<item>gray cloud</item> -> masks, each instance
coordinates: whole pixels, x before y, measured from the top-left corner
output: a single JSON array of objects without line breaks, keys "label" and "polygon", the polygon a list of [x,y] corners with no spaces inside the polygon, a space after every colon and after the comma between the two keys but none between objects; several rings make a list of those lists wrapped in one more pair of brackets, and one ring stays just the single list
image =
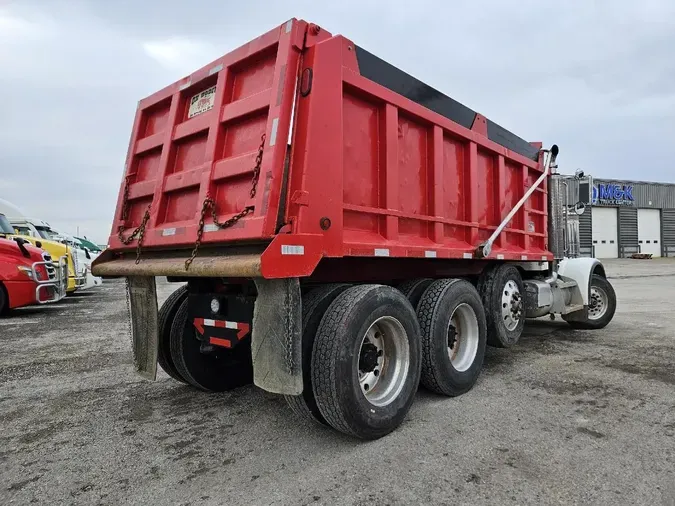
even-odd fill
[{"label": "gray cloud", "polygon": [[668,0],[574,0],[563,2],[523,0],[380,2],[345,0],[334,2],[251,0],[242,4],[222,1],[134,0],[24,0],[0,2],[0,87],[4,101],[0,118],[0,196],[72,233],[77,230],[103,242],[108,235],[137,101],[294,15],[317,23],[333,33],[341,33],[373,52],[482,113],[525,138],[561,145],[560,165],[569,171],[581,167],[597,176],[675,181],[669,149],[675,134],[675,61],[670,54],[675,45],[675,2]]}]

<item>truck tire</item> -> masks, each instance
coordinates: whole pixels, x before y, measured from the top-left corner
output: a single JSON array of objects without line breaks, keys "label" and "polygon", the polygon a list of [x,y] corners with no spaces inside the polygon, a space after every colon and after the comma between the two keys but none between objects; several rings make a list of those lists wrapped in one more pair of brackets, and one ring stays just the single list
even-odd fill
[{"label": "truck tire", "polygon": [[297,396],[289,395],[285,396],[287,403],[293,412],[301,418],[305,420],[327,425],[317,405],[312,388],[311,369],[312,352],[317,331],[322,318],[327,309],[339,294],[346,290],[351,285],[338,283],[325,285],[316,288],[307,293],[302,300],[302,327],[303,331],[302,340],[303,393]]},{"label": "truck tire", "polygon": [[607,279],[599,275],[594,274],[591,279],[590,296],[588,312],[588,318],[583,321],[577,321],[567,320],[565,315],[562,316],[572,328],[595,330],[606,327],[613,318],[616,310],[616,295],[613,287]]},{"label": "truck tire", "polygon": [[179,374],[191,385],[201,390],[209,392],[218,392],[230,390],[251,383],[253,379],[253,370],[251,356],[250,339],[243,340],[232,350],[214,346],[212,351],[204,354],[201,349],[202,342],[197,338],[196,331],[188,317],[188,300],[186,299],[180,305],[173,322],[171,329],[171,357]]},{"label": "truck tire", "polygon": [[410,302],[412,306],[416,309],[424,292],[433,281],[433,279],[427,278],[419,278],[406,281],[398,286],[398,290],[402,292]]},{"label": "truck tire", "polygon": [[433,282],[423,295],[417,310],[417,314],[422,334],[422,366],[421,383],[431,391],[448,396],[458,396],[470,390],[476,382],[482,368],[486,346],[486,323],[485,312],[479,294],[473,285],[466,280],[452,279],[444,279]]},{"label": "truck tire", "polygon": [[174,319],[182,302],[187,299],[188,293],[187,284],[179,288],[170,295],[165,301],[161,307],[158,314],[158,363],[163,370],[171,377],[176,380],[183,383],[188,382],[181,376],[176,367],[171,356],[171,330]]},{"label": "truck tire", "polygon": [[509,348],[515,345],[519,340],[523,332],[525,321],[523,298],[525,292],[522,278],[520,272],[515,266],[508,264],[502,264],[485,270],[479,279],[478,288],[485,310],[487,326],[487,344],[492,347]]},{"label": "truck tire", "polygon": [[377,285],[362,285],[349,288],[340,294],[327,309],[316,335],[312,357],[312,380],[314,395],[321,413],[330,426],[346,434],[364,439],[377,439],[393,431],[403,422],[413,402],[419,384],[421,361],[420,330],[413,308],[401,292],[389,286]]},{"label": "truck tire", "polygon": [[9,298],[6,293],[4,285],[0,282],[0,316],[2,316],[8,313],[9,309]]}]

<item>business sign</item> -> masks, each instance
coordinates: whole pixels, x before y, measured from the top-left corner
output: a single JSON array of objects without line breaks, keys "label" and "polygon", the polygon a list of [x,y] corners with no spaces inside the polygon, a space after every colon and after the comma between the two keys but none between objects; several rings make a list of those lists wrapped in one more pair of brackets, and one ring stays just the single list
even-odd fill
[{"label": "business sign", "polygon": [[633,186],[628,185],[608,184],[598,184],[597,186],[593,186],[592,197],[592,204],[595,205],[622,206],[630,206],[634,205]]}]

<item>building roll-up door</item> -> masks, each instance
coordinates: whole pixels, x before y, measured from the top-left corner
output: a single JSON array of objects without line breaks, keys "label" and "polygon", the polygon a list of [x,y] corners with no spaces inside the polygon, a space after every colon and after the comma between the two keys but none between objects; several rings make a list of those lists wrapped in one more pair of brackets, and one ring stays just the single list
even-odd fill
[{"label": "building roll-up door", "polygon": [[662,229],[663,251],[664,256],[675,257],[675,209],[664,209],[662,212]]},{"label": "building roll-up door", "polygon": [[629,257],[633,254],[639,252],[638,237],[638,210],[633,207],[623,207],[618,208],[619,232],[619,256],[623,258]]},{"label": "building roll-up door", "polygon": [[648,253],[655,257],[661,256],[661,218],[659,209],[638,209],[638,241],[641,253]]},{"label": "building roll-up door", "polygon": [[588,206],[582,215],[579,216],[580,253],[580,256],[585,257],[589,257],[593,256],[592,231],[592,211],[590,206]]},{"label": "building roll-up door", "polygon": [[613,207],[592,207],[592,241],[596,258],[618,258],[619,249],[618,246],[618,231],[617,208]]}]

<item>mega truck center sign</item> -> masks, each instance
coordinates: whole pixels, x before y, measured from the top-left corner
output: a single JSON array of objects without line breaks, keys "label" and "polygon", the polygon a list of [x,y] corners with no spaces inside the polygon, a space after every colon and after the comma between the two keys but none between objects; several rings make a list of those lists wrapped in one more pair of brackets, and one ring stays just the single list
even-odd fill
[{"label": "mega truck center sign", "polygon": [[592,197],[592,204],[595,205],[620,206],[630,206],[634,205],[633,186],[613,184],[598,184],[597,186],[593,186]]}]

